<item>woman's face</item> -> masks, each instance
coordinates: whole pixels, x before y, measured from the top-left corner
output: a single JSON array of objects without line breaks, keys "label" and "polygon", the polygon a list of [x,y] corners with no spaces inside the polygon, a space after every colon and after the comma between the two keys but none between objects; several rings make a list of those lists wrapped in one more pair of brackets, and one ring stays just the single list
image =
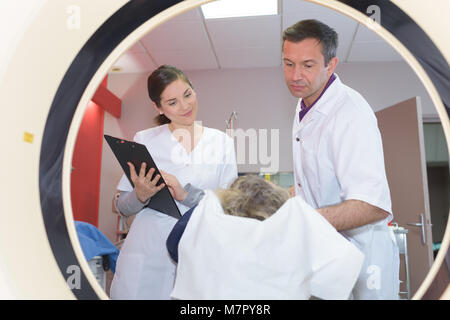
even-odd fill
[{"label": "woman's face", "polygon": [[193,124],[196,118],[198,108],[198,104],[195,92],[188,83],[181,79],[177,79],[168,85],[161,94],[160,109],[168,119],[170,119],[174,125],[189,126]]}]

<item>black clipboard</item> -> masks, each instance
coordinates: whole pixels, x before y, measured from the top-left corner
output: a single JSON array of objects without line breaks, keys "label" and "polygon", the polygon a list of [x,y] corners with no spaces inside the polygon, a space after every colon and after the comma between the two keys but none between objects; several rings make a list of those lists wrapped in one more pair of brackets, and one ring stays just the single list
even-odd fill
[{"label": "black clipboard", "polygon": [[[121,166],[129,181],[134,189],[134,185],[131,180],[130,173],[130,169],[127,162],[132,162],[138,175],[142,163],[146,162],[146,175],[150,168],[155,168],[154,176],[159,173],[161,177],[157,185],[159,185],[164,182],[163,178],[160,172],[152,158],[146,146],[133,141],[129,141],[106,135],[104,135],[105,138]],[[182,216],[166,184],[163,189],[162,189],[153,196],[151,198],[147,206],[148,207],[178,219]]]}]

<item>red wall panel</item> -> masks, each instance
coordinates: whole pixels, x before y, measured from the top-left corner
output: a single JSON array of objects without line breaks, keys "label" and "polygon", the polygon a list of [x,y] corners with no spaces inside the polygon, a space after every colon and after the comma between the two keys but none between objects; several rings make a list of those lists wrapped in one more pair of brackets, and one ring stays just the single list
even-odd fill
[{"label": "red wall panel", "polygon": [[71,187],[71,192],[72,208],[75,220],[87,222],[98,227],[98,218],[101,169],[101,164],[103,137],[103,129],[104,113],[105,111],[120,119],[121,109],[121,100],[107,89],[107,77],[105,77],[88,106],[85,112],[77,137],[72,160]]},{"label": "red wall panel", "polygon": [[72,160],[71,189],[72,207],[75,220],[87,222],[98,227],[99,190],[100,186],[101,160],[103,129],[104,109],[91,101],[86,110],[79,130]]}]

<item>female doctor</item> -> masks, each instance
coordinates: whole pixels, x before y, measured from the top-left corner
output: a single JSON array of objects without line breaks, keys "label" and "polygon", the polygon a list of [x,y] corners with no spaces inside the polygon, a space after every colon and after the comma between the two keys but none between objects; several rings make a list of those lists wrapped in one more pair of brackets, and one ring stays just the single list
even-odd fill
[{"label": "female doctor", "polygon": [[[196,94],[187,77],[178,69],[172,66],[162,65],[148,77],[148,92],[153,105],[160,114],[156,120],[159,126],[135,133],[134,141],[146,145],[156,164],[165,178],[176,179],[186,190],[188,195],[190,189],[195,190],[225,188],[237,177],[237,168],[233,140],[223,132],[215,129],[204,127],[195,122],[198,106]],[[116,200],[116,206],[121,214],[129,216],[137,213],[120,253],[110,293],[111,299],[169,299],[173,287],[176,267],[170,258],[166,248],[166,239],[176,222],[175,218],[146,207],[152,196],[158,192],[164,185],[156,186],[160,176],[151,177],[155,171],[151,168],[145,176],[145,163],[141,169],[129,164],[132,179],[135,186],[134,190],[124,174],[117,187],[120,193]],[[175,203],[183,215],[190,207],[189,196],[183,201]],[[169,185],[175,183],[170,180]]]}]

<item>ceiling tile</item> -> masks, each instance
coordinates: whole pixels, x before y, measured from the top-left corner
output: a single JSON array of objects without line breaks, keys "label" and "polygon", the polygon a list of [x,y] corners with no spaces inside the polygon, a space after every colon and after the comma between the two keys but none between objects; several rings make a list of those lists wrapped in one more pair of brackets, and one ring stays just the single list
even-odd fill
[{"label": "ceiling tile", "polygon": [[275,47],[248,47],[231,49],[233,48],[225,48],[216,50],[219,63],[222,68],[247,68],[270,67],[276,67],[281,65],[281,50],[279,46]]},{"label": "ceiling tile", "polygon": [[141,39],[143,45],[158,65],[163,64],[171,64],[185,70],[199,69],[218,68],[217,62],[215,57],[206,31],[203,22],[193,21],[186,21],[182,22],[178,22],[164,23]]},{"label": "ceiling tile", "polygon": [[348,62],[363,62],[386,61],[403,61],[403,59],[387,42],[383,41],[372,41],[368,42],[354,42],[348,58]]},{"label": "ceiling tile", "polygon": [[215,57],[210,50],[202,50],[198,48],[186,48],[185,50],[167,51],[157,51],[152,53],[152,56],[158,65],[167,64],[176,66],[182,70],[189,70],[212,69],[218,69],[218,66]]},{"label": "ceiling tile", "polygon": [[119,67],[122,69],[119,73],[136,73],[143,72],[152,71],[157,68],[150,58],[147,53],[135,52],[129,52],[122,55],[113,65],[113,67]]},{"label": "ceiling tile", "polygon": [[335,21],[351,21],[357,23],[356,21],[339,12],[327,7],[313,3],[308,1],[296,0],[283,0],[283,5],[282,9],[283,17],[283,29],[284,29],[300,20],[307,19],[316,19],[323,22],[327,24],[336,24]]},{"label": "ceiling tile", "polygon": [[192,9],[184,12],[173,18],[167,21],[166,23],[179,22],[191,21],[195,21],[199,22],[203,20],[203,16],[200,11],[199,7]]},{"label": "ceiling tile", "polygon": [[127,53],[146,53],[146,51],[145,49],[140,42],[139,40],[138,42],[133,45],[133,46],[128,49]]},{"label": "ceiling tile", "polygon": [[209,40],[203,24],[202,22],[192,21],[187,21],[183,22],[163,23],[142,38],[141,42],[148,51],[152,53],[156,51],[171,51],[184,50],[188,48],[205,47],[210,47]]},{"label": "ceiling tile", "polygon": [[117,61],[116,65],[122,68],[124,72],[146,72],[154,69],[161,64],[173,64],[185,70],[226,68],[243,68],[272,67],[281,65],[281,36],[284,29],[300,20],[307,19],[317,19],[333,27],[339,33],[339,45],[337,55],[341,62],[382,61],[399,61],[403,59],[384,40],[371,30],[348,17],[332,9],[303,0],[282,0],[281,15],[204,20],[200,7],[187,11],[172,19],[162,24],[150,32],[134,45]]},{"label": "ceiling tile", "polygon": [[278,15],[273,15],[269,16],[265,16],[238,18],[216,19],[206,20],[205,24],[215,49],[220,48],[234,48],[257,47],[268,47],[275,46],[280,48],[281,38],[281,17]]},{"label": "ceiling tile", "polygon": [[356,35],[354,39],[355,42],[359,42],[376,41],[384,41],[380,36],[370,29],[365,26],[359,23],[358,28]]}]

